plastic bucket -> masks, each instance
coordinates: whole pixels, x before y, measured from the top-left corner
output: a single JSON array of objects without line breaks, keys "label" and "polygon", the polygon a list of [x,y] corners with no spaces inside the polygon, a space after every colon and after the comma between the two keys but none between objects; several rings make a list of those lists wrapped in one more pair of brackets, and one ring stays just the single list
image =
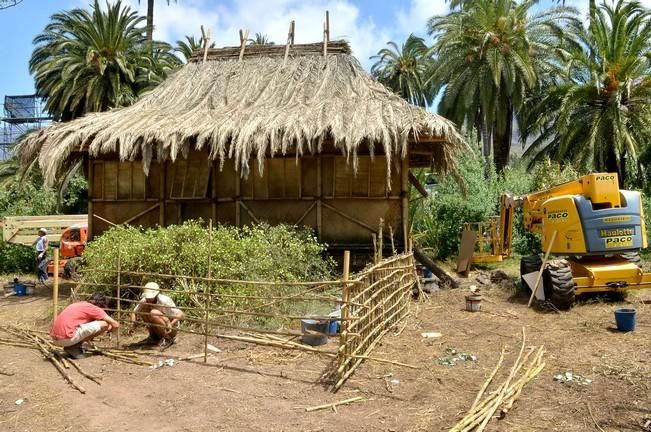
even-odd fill
[{"label": "plastic bucket", "polygon": [[621,308],[615,310],[615,317],[617,328],[620,331],[625,332],[634,331],[636,324],[636,310],[627,308]]},{"label": "plastic bucket", "polygon": [[339,321],[337,320],[331,320],[329,323],[329,325],[328,334],[333,335],[335,335],[339,333]]},{"label": "plastic bucket", "polygon": [[473,312],[479,312],[481,309],[481,304],[482,296],[478,295],[469,295],[467,296],[466,297],[466,311]]},{"label": "plastic bucket", "polygon": [[[328,343],[328,337],[324,334],[328,334],[330,329],[331,321],[319,321],[311,319],[302,319],[301,322],[301,330],[303,334],[301,338],[302,342],[309,345],[314,346],[322,345]],[[309,331],[317,332],[322,333],[325,335],[305,334]]]},{"label": "plastic bucket", "polygon": [[14,286],[14,290],[16,295],[19,296],[23,296],[27,295],[27,287],[23,284],[19,283],[15,283]]}]

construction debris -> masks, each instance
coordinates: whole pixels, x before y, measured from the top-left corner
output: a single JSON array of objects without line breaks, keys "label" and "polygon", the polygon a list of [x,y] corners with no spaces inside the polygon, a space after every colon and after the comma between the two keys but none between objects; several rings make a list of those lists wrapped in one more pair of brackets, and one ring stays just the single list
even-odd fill
[{"label": "construction debris", "polygon": [[554,375],[554,380],[564,384],[567,383],[575,383],[579,385],[588,385],[592,383],[592,380],[579,375],[569,371],[568,371]]},{"label": "construction debris", "polygon": [[360,396],[341,401],[328,404],[321,405],[313,407],[309,407],[305,408],[305,412],[311,412],[319,410],[331,408],[332,410],[336,412],[336,406],[344,405],[349,404],[363,400],[364,399]]},{"label": "construction debris", "polygon": [[478,360],[477,356],[473,354],[463,352],[459,352],[453,348],[446,348],[445,352],[447,356],[438,358],[438,363],[441,365],[450,366],[454,366],[457,362],[462,361],[471,361],[473,362]]},{"label": "construction debris", "polygon": [[152,369],[156,369],[167,366],[169,367],[173,367],[175,364],[175,360],[173,359],[167,359],[163,361],[164,360],[162,360],[157,363],[149,367]]}]

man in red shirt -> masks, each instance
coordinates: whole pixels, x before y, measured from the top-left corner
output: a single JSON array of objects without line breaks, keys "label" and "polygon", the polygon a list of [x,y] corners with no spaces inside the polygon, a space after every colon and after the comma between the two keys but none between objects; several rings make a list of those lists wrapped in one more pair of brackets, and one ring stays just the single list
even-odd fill
[{"label": "man in red shirt", "polygon": [[58,316],[54,323],[50,332],[54,344],[63,347],[68,356],[74,359],[78,359],[83,357],[83,352],[81,348],[82,343],[91,340],[107,331],[115,331],[119,327],[119,323],[107,315],[104,310],[107,306],[107,298],[102,294],[94,293],[88,301],[82,301],[74,303],[63,310]]}]

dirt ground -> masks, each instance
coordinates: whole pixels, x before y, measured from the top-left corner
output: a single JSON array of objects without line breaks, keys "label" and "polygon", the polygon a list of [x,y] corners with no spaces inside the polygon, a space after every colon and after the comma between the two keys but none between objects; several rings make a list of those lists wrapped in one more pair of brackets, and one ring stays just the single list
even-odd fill
[{"label": "dirt ground", "polygon": [[[503,381],[519,350],[521,328],[526,327],[527,345],[545,345],[546,369],[528,386],[504,420],[492,419],[487,431],[642,431],[646,419],[651,419],[651,290],[631,294],[625,301],[614,303],[599,298],[582,301],[569,312],[560,313],[526,308],[526,299],[509,288],[495,285],[483,289],[482,313],[464,312],[466,289],[444,290],[412,304],[410,316],[400,327],[401,334],[388,334],[372,355],[421,366],[419,370],[366,361],[336,395],[317,381],[327,364],[322,358],[310,354],[251,346],[215,339],[210,342],[224,351],[210,356],[207,366],[197,359],[153,370],[146,366],[130,365],[96,356],[79,360],[84,369],[102,377],[101,386],[78,376],[87,393],[79,394],[34,350],[0,345],[0,369],[13,375],[0,375],[0,431],[124,431],[426,431],[446,431],[467,411],[480,387],[497,362],[502,345],[507,349],[507,359],[496,381]],[[37,296],[0,298],[0,324],[18,324],[47,331],[51,302],[43,292]],[[166,352],[150,351],[153,360],[200,353],[203,346],[203,339],[184,336]],[[622,334],[614,329],[613,309],[626,304],[638,309],[637,331]],[[438,364],[447,347],[476,355],[479,359],[450,366]],[[347,399],[360,395],[364,401],[332,410],[305,412],[305,407]],[[560,383],[552,377],[568,370],[592,380],[591,384]],[[422,338],[421,332],[441,332],[442,338]],[[100,340],[99,346],[114,346],[114,341]],[[142,330],[130,340],[142,339]]]}]

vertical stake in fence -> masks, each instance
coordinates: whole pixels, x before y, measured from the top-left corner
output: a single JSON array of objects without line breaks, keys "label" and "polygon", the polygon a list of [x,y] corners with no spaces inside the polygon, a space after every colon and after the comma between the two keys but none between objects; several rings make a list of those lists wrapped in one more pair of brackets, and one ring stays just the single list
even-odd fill
[{"label": "vertical stake in fence", "polygon": [[396,254],[396,250],[394,241],[393,230],[391,225],[389,225],[390,238],[392,251],[392,255],[395,256]]},{"label": "vertical stake in fence", "polygon": [[[339,366],[344,364],[347,358],[348,352],[347,340],[348,328],[350,323],[348,320],[350,313],[349,306],[350,297],[348,281],[349,280],[350,264],[350,250],[344,250],[343,267],[343,289],[342,296],[341,317],[342,319],[340,323],[341,327],[340,340],[340,346],[344,347],[340,352]],[[341,376],[345,375],[345,370],[342,370]],[[340,380],[342,377],[336,377]]]},{"label": "vertical stake in fence", "polygon": [[[211,282],[208,282],[208,291],[207,295],[205,299],[205,312],[204,317],[205,321],[204,328],[204,363],[207,363],[208,347],[209,318],[209,314],[208,310],[210,307],[211,294],[210,291],[211,286]],[[207,276],[209,280],[211,277],[211,266],[212,244],[212,229],[213,231],[212,218],[209,222],[208,250],[208,261]]]},{"label": "vertical stake in fence", "polygon": [[59,249],[55,247],[54,252],[54,263],[53,279],[54,277],[53,284],[53,321],[57,319],[58,313],[58,301],[59,279]]},{"label": "vertical stake in fence", "polygon": [[378,258],[378,262],[382,260],[383,256],[383,226],[384,222],[383,218],[380,218],[379,223],[378,244],[378,253],[379,251]]},{"label": "vertical stake in fence", "polygon": [[373,259],[374,263],[376,263],[378,262],[377,257],[378,257],[377,248],[377,237],[375,233],[372,234],[373,246]]},{"label": "vertical stake in fence", "polygon": [[[121,248],[120,242],[118,242],[117,249],[117,278],[116,282],[117,288],[117,321],[120,322],[121,318],[121,257]],[[116,340],[117,348],[120,348],[120,329],[118,326]]]}]

